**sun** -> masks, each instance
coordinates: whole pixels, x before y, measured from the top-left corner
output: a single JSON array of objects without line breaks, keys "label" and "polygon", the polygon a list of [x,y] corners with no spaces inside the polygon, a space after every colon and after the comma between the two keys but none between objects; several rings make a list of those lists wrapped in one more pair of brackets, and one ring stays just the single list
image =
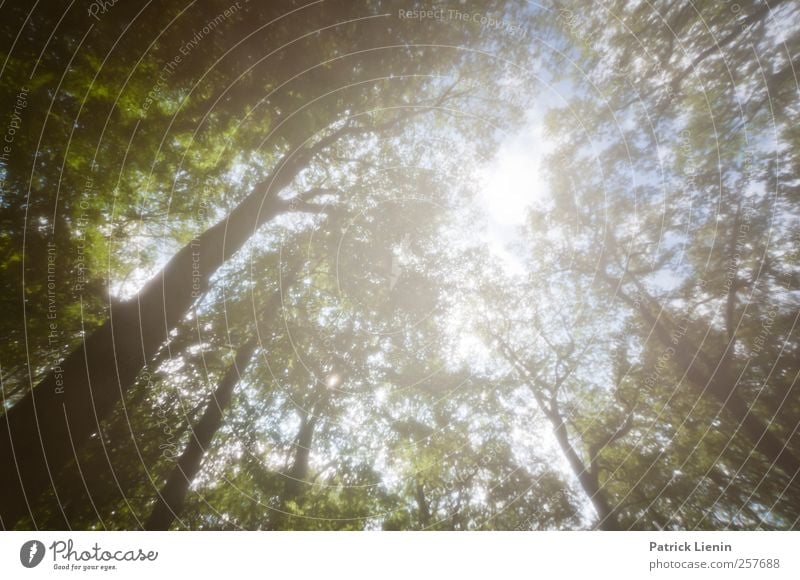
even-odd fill
[{"label": "sun", "polygon": [[325,385],[330,389],[336,388],[340,385],[342,381],[342,377],[337,373],[331,373],[326,377],[325,381]]},{"label": "sun", "polygon": [[524,222],[525,211],[541,193],[541,180],[539,174],[539,159],[535,151],[515,139],[503,146],[494,160],[484,169],[483,180],[484,185],[479,195],[479,201],[491,223],[499,227],[519,225]]},{"label": "sun", "polygon": [[512,270],[517,271],[520,266],[509,248],[520,238],[520,226],[524,225],[528,211],[547,194],[546,182],[540,175],[542,159],[547,150],[541,123],[537,116],[529,115],[526,122],[518,132],[510,135],[500,144],[497,154],[479,171],[480,189],[476,199],[478,208],[486,218],[485,241],[492,252]]}]

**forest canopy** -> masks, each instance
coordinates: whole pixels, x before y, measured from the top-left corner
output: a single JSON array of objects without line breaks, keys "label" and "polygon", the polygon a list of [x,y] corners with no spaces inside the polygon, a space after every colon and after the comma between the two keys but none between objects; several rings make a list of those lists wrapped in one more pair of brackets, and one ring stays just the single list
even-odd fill
[{"label": "forest canopy", "polygon": [[465,0],[448,6],[401,0],[79,2],[5,3],[0,8],[0,270],[0,387],[0,529],[497,530],[787,530],[800,528],[800,335],[800,129],[800,5],[786,0],[697,2]]}]

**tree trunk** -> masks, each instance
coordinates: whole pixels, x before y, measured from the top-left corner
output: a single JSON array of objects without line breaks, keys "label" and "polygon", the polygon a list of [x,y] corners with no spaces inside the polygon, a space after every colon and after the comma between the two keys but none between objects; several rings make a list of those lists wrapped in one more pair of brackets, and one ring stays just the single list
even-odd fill
[{"label": "tree trunk", "polygon": [[57,491],[54,478],[105,418],[168,338],[170,333],[207,288],[211,277],[226,260],[242,247],[256,229],[278,214],[291,209],[290,203],[277,197],[277,193],[289,184],[310,158],[311,148],[278,165],[274,180],[258,187],[224,219],[210,228],[178,252],[157,275],[150,280],[133,299],[111,307],[109,319],[97,329],[26,396],[0,418],[0,524],[8,530],[29,510],[28,503],[50,485]]},{"label": "tree trunk", "polygon": [[301,422],[295,445],[295,454],[291,467],[284,475],[285,479],[282,495],[280,499],[280,509],[273,514],[270,529],[277,530],[286,529],[287,520],[291,513],[288,509],[288,502],[298,502],[304,494],[304,487],[307,483],[309,468],[310,453],[317,424],[323,410],[328,401],[329,393],[322,391],[317,397],[311,409],[302,409]]},{"label": "tree trunk", "polygon": [[[310,146],[293,149],[278,162],[272,175],[262,183],[224,219],[210,228],[182,249],[130,301],[110,307],[109,320],[95,330],[25,397],[0,418],[0,527],[10,530],[24,514],[30,513],[29,501],[50,485],[58,495],[54,477],[76,455],[76,451],[99,427],[100,421],[106,417],[136,379],[195,301],[205,293],[211,277],[226,260],[241,248],[257,229],[280,213],[293,210],[318,212],[320,208],[301,199],[282,200],[278,196],[310,162],[319,153],[343,137],[374,133],[389,129],[430,107],[412,110],[382,123],[362,125],[345,123]],[[440,107],[450,96],[450,86],[430,108]]]},{"label": "tree trunk", "polygon": [[785,443],[770,430],[768,425],[753,413],[746,402],[734,391],[724,403],[724,407],[739,424],[742,431],[754,444],[755,448],[774,465],[792,479],[791,485],[800,492],[800,460],[787,448]]},{"label": "tree trunk", "polygon": [[596,475],[588,470],[569,440],[566,425],[560,414],[546,413],[552,423],[557,441],[585,493],[589,498],[599,518],[597,529],[612,531],[621,530],[618,521],[606,493],[599,484]]},{"label": "tree trunk", "polygon": [[190,438],[185,449],[161,490],[151,513],[144,526],[145,530],[168,530],[174,520],[179,516],[190,485],[199,471],[205,453],[222,423],[223,414],[229,406],[234,389],[252,358],[258,341],[254,338],[245,343],[237,352],[233,364],[229,367],[219,383],[203,415],[191,432]]},{"label": "tree trunk", "polygon": [[792,480],[792,486],[800,491],[800,460],[777,435],[772,432],[767,424],[753,412],[739,393],[737,385],[737,378],[728,371],[730,347],[718,363],[716,369],[709,372],[703,369],[700,360],[682,344],[671,338],[670,331],[662,320],[657,320],[646,305],[640,304],[640,311],[647,322],[652,325],[659,340],[665,347],[672,348],[679,371],[685,373],[689,383],[705,397],[709,395],[715,398],[739,425],[742,432],[752,443],[755,449]]},{"label": "tree trunk", "polygon": [[620,530],[619,522],[606,493],[599,484],[596,472],[585,465],[569,440],[566,424],[557,406],[557,402],[553,396],[549,404],[541,391],[537,389],[535,373],[521,361],[510,347],[501,338],[494,336],[499,340],[504,354],[509,362],[515,366],[525,379],[539,407],[551,423],[556,439],[572,470],[585,493],[591,502],[599,518],[597,525],[597,529],[612,531]]},{"label": "tree trunk", "polygon": [[297,440],[296,446],[295,457],[287,476],[284,492],[283,502],[293,501],[299,498],[302,494],[302,487],[308,475],[310,452],[317,419],[316,415],[309,418],[307,414],[303,419]]},{"label": "tree trunk", "polygon": [[428,527],[430,520],[430,512],[427,500],[425,495],[423,483],[418,479],[415,486],[415,495],[419,511],[419,521],[421,529],[425,529]]}]

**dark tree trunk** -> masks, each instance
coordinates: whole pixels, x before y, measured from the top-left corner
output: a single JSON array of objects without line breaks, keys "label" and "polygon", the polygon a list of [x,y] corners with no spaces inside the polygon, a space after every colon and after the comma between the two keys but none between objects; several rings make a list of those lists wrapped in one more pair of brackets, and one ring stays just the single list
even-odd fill
[{"label": "dark tree trunk", "polygon": [[291,204],[277,197],[277,193],[286,187],[312,156],[311,149],[304,151],[279,166],[275,179],[258,187],[223,220],[210,228],[178,252],[157,275],[152,278],[133,299],[111,307],[109,319],[97,329],[26,396],[0,418],[0,525],[8,530],[29,510],[28,503],[49,485],[56,489],[55,477],[62,467],[76,456],[76,452],[120,400],[192,305],[207,289],[211,277],[226,260],[239,250],[256,229],[280,213],[291,209]]},{"label": "dark tree trunk", "polygon": [[[659,340],[666,347],[672,349],[674,360],[680,372],[684,372],[690,384],[705,397],[711,396],[719,402],[721,406],[739,426],[742,432],[751,442],[756,450],[792,480],[791,486],[800,491],[800,461],[783,440],[772,432],[767,424],[750,409],[746,401],[741,397],[737,385],[737,378],[730,371],[730,355],[731,345],[718,363],[703,360],[697,351],[692,352],[679,340],[675,340],[664,320],[656,318],[643,302],[638,308],[647,322],[652,325]],[[705,370],[704,366],[717,366],[713,371]]]},{"label": "dark tree trunk", "polygon": [[754,443],[756,449],[772,463],[792,479],[791,486],[800,492],[800,460],[787,448],[785,443],[770,430],[768,425],[753,413],[744,399],[735,392],[724,402],[724,407],[738,423],[742,432]]},{"label": "dark tree trunk", "polygon": [[[379,124],[365,125],[344,124],[310,146],[292,150],[279,161],[272,176],[263,182],[223,220],[210,228],[178,252],[156,276],[131,300],[110,308],[109,320],[95,330],[28,394],[0,418],[0,527],[10,530],[24,514],[30,513],[29,502],[49,486],[57,493],[55,477],[99,426],[160,348],[197,298],[203,295],[212,276],[227,259],[240,249],[258,228],[280,213],[293,210],[318,212],[320,208],[301,199],[281,200],[278,196],[316,155],[345,136],[379,132],[388,129],[417,114],[417,109]],[[439,107],[449,96],[449,88],[432,106]]]},{"label": "dark tree trunk", "polygon": [[158,495],[155,506],[144,526],[146,530],[167,530],[180,513],[190,485],[199,471],[205,453],[222,423],[223,415],[230,403],[234,389],[252,358],[257,345],[257,339],[251,339],[237,351],[234,361],[221,379],[203,415],[191,432],[188,444]]},{"label": "dark tree trunk", "polygon": [[[597,471],[585,465],[569,440],[566,423],[560,412],[555,394],[547,401],[542,391],[537,388],[535,374],[530,369],[502,339],[496,336],[501,345],[505,357],[515,366],[525,379],[539,407],[551,423],[557,441],[573,472],[578,479],[582,489],[591,502],[599,518],[596,527],[602,530],[615,531],[621,529],[615,511],[612,507],[607,494],[599,483]],[[558,381],[554,393],[560,385]]]},{"label": "dark tree trunk", "polygon": [[285,474],[285,479],[280,500],[280,509],[273,513],[269,526],[271,530],[285,530],[288,526],[288,522],[291,512],[288,508],[288,503],[298,501],[303,495],[303,487],[308,474],[310,453],[316,422],[316,416],[310,416],[307,410],[302,418],[301,425],[295,445],[295,452],[291,467]]},{"label": "dark tree trunk", "polygon": [[303,419],[297,440],[294,460],[288,473],[284,491],[283,502],[294,501],[302,495],[302,488],[308,475],[310,452],[317,419],[316,415],[309,417],[307,414]]},{"label": "dark tree trunk", "polygon": [[424,529],[429,525],[430,519],[430,511],[427,500],[425,495],[423,483],[417,479],[415,494],[419,510],[419,519],[421,528]]},{"label": "dark tree trunk", "polygon": [[547,415],[553,425],[556,439],[561,449],[568,461],[582,488],[590,500],[599,518],[597,528],[603,530],[615,531],[620,529],[619,523],[605,491],[600,485],[596,475],[587,468],[570,442],[565,422],[559,413],[548,412]]},{"label": "dark tree trunk", "polygon": [[287,524],[287,517],[292,514],[287,508],[287,503],[299,501],[304,494],[304,487],[307,483],[310,454],[316,427],[321,414],[328,400],[329,394],[323,391],[317,397],[312,409],[303,409],[300,428],[295,443],[295,452],[291,467],[285,474],[285,480],[280,501],[281,508],[274,513],[270,528],[276,530],[285,529]]}]

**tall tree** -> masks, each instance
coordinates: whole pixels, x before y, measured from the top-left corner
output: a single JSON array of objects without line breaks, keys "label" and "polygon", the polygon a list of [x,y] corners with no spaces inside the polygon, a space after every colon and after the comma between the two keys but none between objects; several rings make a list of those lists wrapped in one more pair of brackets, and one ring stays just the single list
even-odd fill
[{"label": "tall tree", "polygon": [[144,526],[147,530],[166,530],[179,515],[190,486],[200,468],[205,451],[211,443],[222,422],[224,413],[231,401],[235,386],[240,380],[257,348],[257,340],[252,338],[237,350],[233,363],[220,381],[205,411],[197,424],[192,427],[189,442],[177,462],[174,469],[159,492],[154,507]]}]

